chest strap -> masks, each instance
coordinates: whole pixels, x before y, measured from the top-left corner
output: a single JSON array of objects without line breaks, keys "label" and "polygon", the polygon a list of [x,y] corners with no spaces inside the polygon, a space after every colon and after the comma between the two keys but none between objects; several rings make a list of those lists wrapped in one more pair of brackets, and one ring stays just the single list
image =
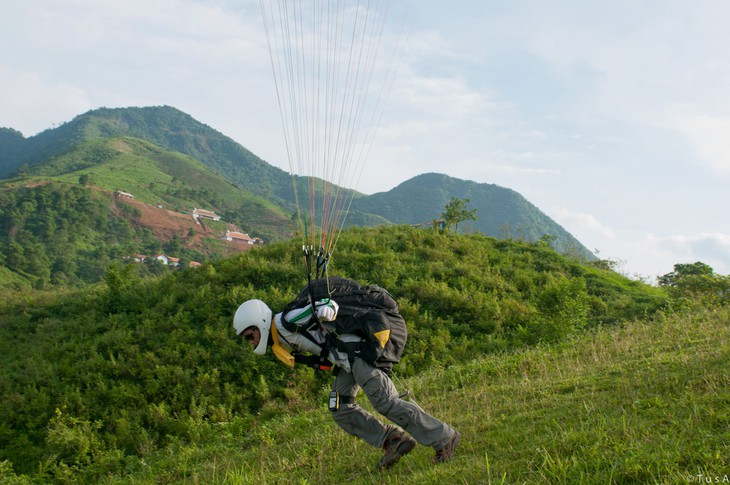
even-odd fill
[{"label": "chest strap", "polygon": [[281,346],[275,321],[272,320],[271,325],[271,332],[273,344],[272,345],[272,350],[274,354],[279,360],[285,364],[290,367],[294,367],[295,362],[295,358],[291,353],[287,351]]}]

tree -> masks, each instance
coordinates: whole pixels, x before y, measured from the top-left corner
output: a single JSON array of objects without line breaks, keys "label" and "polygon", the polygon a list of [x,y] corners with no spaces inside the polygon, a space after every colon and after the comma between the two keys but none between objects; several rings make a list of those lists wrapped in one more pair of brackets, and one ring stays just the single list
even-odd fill
[{"label": "tree", "polygon": [[557,236],[552,235],[548,234],[544,234],[539,240],[538,243],[541,247],[545,247],[549,248],[553,247],[553,243],[557,240]]},{"label": "tree", "polygon": [[727,304],[730,300],[730,276],[716,275],[713,268],[701,261],[689,264],[674,264],[674,271],[659,277],[658,282],[660,286],[667,287],[672,295],[676,297],[685,297],[709,303]]},{"label": "tree", "polygon": [[167,242],[164,246],[165,251],[173,254],[178,255],[181,249],[182,243],[178,235],[174,234],[171,240]]},{"label": "tree", "polygon": [[674,271],[659,277],[658,280],[660,286],[678,287],[686,277],[707,277],[712,276],[714,272],[713,268],[706,264],[701,262],[697,262],[689,264],[674,264]]},{"label": "tree", "polygon": [[449,230],[453,225],[454,231],[458,233],[458,227],[459,223],[469,220],[477,221],[478,217],[476,215],[477,209],[468,210],[467,206],[471,199],[459,199],[453,196],[452,195],[450,202],[446,204],[444,212],[441,215],[444,220],[446,230]]}]

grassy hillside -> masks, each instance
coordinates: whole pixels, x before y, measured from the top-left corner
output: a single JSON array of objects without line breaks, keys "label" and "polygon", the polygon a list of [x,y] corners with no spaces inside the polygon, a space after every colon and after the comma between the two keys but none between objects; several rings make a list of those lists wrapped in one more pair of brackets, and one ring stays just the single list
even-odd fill
[{"label": "grassy hillside", "polygon": [[136,463],[130,475],[120,474],[104,479],[102,483],[278,484],[283,483],[386,483],[390,484],[585,483],[716,483],[714,478],[727,481],[730,463],[730,314],[728,309],[671,313],[599,330],[556,346],[482,357],[447,368],[429,370],[420,376],[400,381],[401,387],[410,389],[419,405],[459,429],[463,438],[454,460],[445,464],[431,465],[432,450],[420,446],[390,470],[380,473],[375,468],[380,452],[344,433],[332,422],[325,407],[326,388],[318,394],[319,399],[276,410],[276,418],[230,422],[201,436],[195,444],[176,445]]},{"label": "grassy hillside", "polygon": [[[295,242],[270,245],[198,268],[141,280],[130,265],[109,268],[102,285],[71,294],[44,293],[35,298],[29,295],[0,304],[0,367],[8,371],[0,375],[0,434],[0,461],[9,460],[16,472],[66,480],[75,477],[91,482],[109,474],[135,474],[144,461],[187,447],[195,450],[213,436],[237,430],[236,439],[251,443],[250,430],[268,429],[287,411],[317,401],[331,376],[300,367],[293,375],[270,357],[258,358],[231,338],[231,318],[240,302],[261,297],[277,310],[299,292],[305,280],[299,245]],[[398,300],[409,327],[409,342],[397,372],[402,378],[419,376],[435,369],[447,370],[479,357],[565,341],[574,336],[643,315],[655,314],[667,302],[664,292],[595,267],[574,262],[541,245],[497,240],[481,236],[463,236],[405,227],[347,230],[341,237],[330,268],[333,273],[386,286]]]},{"label": "grassy hillside", "polygon": [[[421,446],[390,470],[380,473],[374,468],[381,453],[338,429],[325,407],[327,390],[325,383],[314,396],[292,399],[286,406],[274,400],[254,416],[233,418],[214,426],[198,425],[191,440],[177,440],[140,458],[129,457],[116,469],[93,473],[88,467],[80,476],[72,467],[54,475],[60,481],[82,478],[81,483],[136,484],[177,483],[197,484],[370,483],[407,484],[486,483],[715,483],[726,478],[730,463],[730,311],[726,308],[679,311],[601,329],[561,344],[480,357],[445,368],[433,368],[415,377],[396,380],[400,388],[412,390],[414,402],[461,430],[463,440],[454,459],[447,464],[431,465],[432,450]],[[84,443],[78,423],[62,425],[62,414],[50,430],[59,449]],[[10,463],[0,464],[0,478],[14,484]],[[369,407],[362,395],[359,403]]]}]

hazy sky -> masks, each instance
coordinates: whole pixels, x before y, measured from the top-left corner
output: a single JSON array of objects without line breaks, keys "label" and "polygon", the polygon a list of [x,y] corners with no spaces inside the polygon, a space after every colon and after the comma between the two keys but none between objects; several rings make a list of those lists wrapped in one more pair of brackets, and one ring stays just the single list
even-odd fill
[{"label": "hazy sky", "polygon": [[[674,264],[703,261],[722,274],[730,273],[730,51],[730,2],[723,0],[616,0],[609,2],[566,0],[426,0],[416,1],[408,43],[358,190],[367,193],[386,191],[422,172],[438,172],[459,178],[515,189],[602,258],[617,260],[623,274],[647,278],[671,272]],[[269,163],[289,170],[258,0],[128,0],[113,3],[94,0],[7,0],[0,10],[0,126],[15,128],[28,137],[97,107],[172,105],[239,142]]]}]

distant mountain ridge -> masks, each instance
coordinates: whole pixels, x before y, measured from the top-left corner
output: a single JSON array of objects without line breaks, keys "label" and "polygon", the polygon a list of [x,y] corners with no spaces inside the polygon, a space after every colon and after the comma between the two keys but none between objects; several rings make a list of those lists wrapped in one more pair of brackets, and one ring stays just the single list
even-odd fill
[{"label": "distant mountain ridge", "polygon": [[536,241],[546,235],[553,236],[555,249],[562,253],[575,252],[591,261],[595,257],[572,235],[514,190],[495,185],[462,180],[436,173],[429,173],[417,176],[402,183],[390,191],[371,195],[354,201],[353,208],[361,212],[377,214],[394,223],[417,224],[440,218],[444,208],[453,196],[462,199],[469,199],[468,207],[477,209],[477,220],[468,222],[465,227],[498,238],[509,238]]},{"label": "distant mountain ridge", "polygon": [[7,147],[11,151],[4,156],[0,156],[0,177],[7,177],[24,165],[34,165],[72,149],[78,143],[88,140],[126,136],[143,139],[167,149],[189,155],[251,193],[276,199],[279,205],[293,203],[291,179],[288,173],[267,163],[233,140],[210,127],[193,119],[190,115],[169,106],[156,107],[102,108],[87,112],[55,128],[44,131],[30,138],[23,138],[17,131],[5,129],[0,136],[0,148]]},{"label": "distant mountain ridge", "polygon": [[[291,176],[286,172],[269,164],[230,138],[173,107],[158,106],[154,107],[102,108],[87,112],[62,125],[26,139],[14,129],[0,128],[0,177],[7,177],[26,167],[31,167],[70,150],[83,141],[116,137],[132,137],[142,139],[166,149],[190,156],[242,189],[293,212],[295,203]],[[452,196],[470,199],[469,208],[477,209],[478,220],[464,227],[498,238],[512,238],[536,241],[546,235],[554,237],[553,246],[560,251],[571,251],[588,260],[596,259],[594,255],[563,228],[515,191],[493,185],[461,180],[439,174],[424,174],[404,182],[390,191],[367,196],[356,192],[348,219],[349,225],[369,225],[393,223],[418,224],[437,219]],[[296,183],[304,183],[305,177],[295,177]]]}]

